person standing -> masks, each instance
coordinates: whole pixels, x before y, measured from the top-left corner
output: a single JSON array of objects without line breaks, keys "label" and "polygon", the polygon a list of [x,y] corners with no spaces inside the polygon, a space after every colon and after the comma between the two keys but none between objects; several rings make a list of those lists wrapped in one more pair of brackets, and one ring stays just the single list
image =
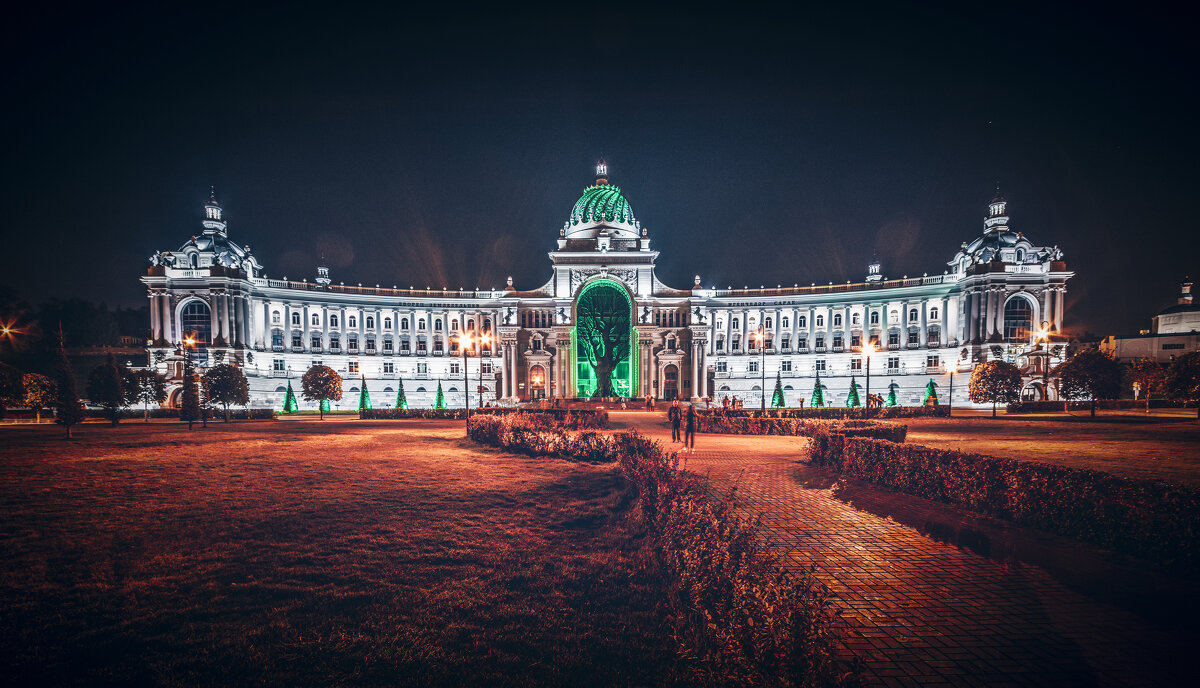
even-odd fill
[{"label": "person standing", "polygon": [[668,413],[668,417],[671,423],[672,429],[672,442],[675,443],[681,441],[680,430],[682,418],[682,414],[677,401],[669,407]]},{"label": "person standing", "polygon": [[684,443],[686,448],[690,450],[694,448],[695,427],[697,418],[696,410],[694,405],[689,405],[687,410],[686,421],[686,431]]}]

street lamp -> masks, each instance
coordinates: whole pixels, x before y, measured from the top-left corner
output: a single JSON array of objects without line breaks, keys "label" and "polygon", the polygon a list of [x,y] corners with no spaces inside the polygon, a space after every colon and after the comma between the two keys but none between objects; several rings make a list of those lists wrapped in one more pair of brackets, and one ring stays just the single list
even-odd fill
[{"label": "street lamp", "polygon": [[765,330],[761,327],[754,336],[758,340],[761,353],[761,359],[760,370],[762,378],[761,389],[761,408],[765,413]]},{"label": "street lamp", "polygon": [[462,353],[463,363],[464,387],[464,396],[465,416],[469,423],[469,378],[467,372],[467,357],[468,349],[472,343],[472,338],[469,332],[461,332],[458,336],[459,345]]},{"label": "street lamp", "polygon": [[866,403],[870,404],[870,365],[871,357],[875,350],[873,345],[869,340],[862,348],[862,352],[866,360]]}]

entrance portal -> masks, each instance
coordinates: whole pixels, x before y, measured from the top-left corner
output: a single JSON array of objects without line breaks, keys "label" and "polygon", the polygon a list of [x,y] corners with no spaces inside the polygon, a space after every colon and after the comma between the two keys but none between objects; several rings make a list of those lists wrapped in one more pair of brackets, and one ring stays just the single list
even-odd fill
[{"label": "entrance portal", "polygon": [[664,387],[663,398],[667,401],[672,401],[678,399],[678,380],[679,374],[677,365],[669,364],[664,369]]},{"label": "entrance portal", "polygon": [[637,360],[636,333],[632,326],[632,301],[626,290],[613,280],[600,279],[589,283],[582,288],[575,302],[575,326],[572,331],[572,349],[576,376],[575,391],[577,398],[610,397],[631,397],[637,388]]}]

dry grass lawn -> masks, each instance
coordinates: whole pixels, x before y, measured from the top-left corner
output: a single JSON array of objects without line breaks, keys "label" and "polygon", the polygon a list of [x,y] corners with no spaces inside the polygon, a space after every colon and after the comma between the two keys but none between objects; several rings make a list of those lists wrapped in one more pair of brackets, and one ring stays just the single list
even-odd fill
[{"label": "dry grass lawn", "polygon": [[384,422],[293,420],[220,425],[188,434],[178,423],[83,425],[69,443],[56,426],[0,428],[0,623],[2,667],[11,685],[656,685],[681,682],[684,675],[653,573],[625,514],[630,501],[615,468],[527,458],[480,448],[465,439],[462,423],[434,421]]},{"label": "dry grass lawn", "polygon": [[1064,414],[1024,415],[973,415],[948,419],[920,418],[901,421],[908,425],[908,442],[937,448],[954,449],[1004,457],[1094,469],[1132,477],[1160,479],[1200,487],[1200,422],[1194,421],[1194,410],[1188,409],[1187,415],[1171,412],[1147,415],[1137,412],[1100,412],[1094,420],[1084,412],[1069,416]]}]

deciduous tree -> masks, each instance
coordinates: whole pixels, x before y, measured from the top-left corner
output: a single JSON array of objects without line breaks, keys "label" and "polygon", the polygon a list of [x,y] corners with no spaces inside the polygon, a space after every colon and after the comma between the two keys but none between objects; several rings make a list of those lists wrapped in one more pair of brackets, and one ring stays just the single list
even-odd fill
[{"label": "deciduous tree", "polygon": [[580,350],[597,376],[597,389],[594,396],[603,397],[615,396],[613,377],[618,366],[630,353],[631,310],[625,296],[617,287],[606,285],[589,288],[578,301],[576,309],[576,335]]},{"label": "deciduous tree", "polygon": [[144,420],[148,422],[148,407],[152,403],[161,405],[167,398],[165,377],[151,369],[147,369],[137,372],[136,377],[136,397],[134,403],[144,403]]},{"label": "deciduous tree", "polygon": [[201,406],[195,365],[189,356],[184,364],[182,387],[180,399],[180,420],[188,422],[189,431],[192,430],[194,421],[201,419]]},{"label": "deciduous tree", "polygon": [[35,411],[35,419],[39,424],[42,410],[53,406],[55,402],[55,396],[56,392],[54,382],[48,377],[35,373],[26,373],[23,377],[24,395],[23,402],[26,407]]},{"label": "deciduous tree", "polygon": [[1167,378],[1167,369],[1152,358],[1146,357],[1132,361],[1127,370],[1127,377],[1132,385],[1136,385],[1145,401],[1145,412],[1149,413],[1151,396],[1156,392],[1161,392]]},{"label": "deciduous tree", "polygon": [[224,412],[225,423],[229,423],[229,408],[230,404],[239,405],[246,405],[249,401],[249,392],[247,380],[240,369],[230,364],[221,364],[212,367],[204,374],[204,381],[209,403],[222,405]]},{"label": "deciduous tree", "polygon": [[6,408],[10,406],[17,406],[23,403],[24,394],[23,385],[23,376],[19,370],[4,363],[0,363],[0,420],[6,416]]},{"label": "deciduous tree", "polygon": [[971,375],[968,388],[968,396],[975,403],[992,403],[993,417],[996,417],[997,403],[1009,403],[1018,399],[1021,385],[1020,373],[1015,365],[1001,360],[986,361],[976,366]]},{"label": "deciduous tree", "polygon": [[301,381],[303,397],[309,401],[319,401],[320,417],[323,421],[325,403],[330,400],[339,401],[342,397],[342,379],[333,369],[323,365],[314,365],[304,374]]},{"label": "deciduous tree", "polygon": [[1097,349],[1086,349],[1077,353],[1057,368],[1056,374],[1059,379],[1059,393],[1066,399],[1090,399],[1090,416],[1095,416],[1097,399],[1114,399],[1120,394],[1121,372],[1120,365],[1111,357]]},{"label": "deciduous tree", "polygon": [[1173,361],[1168,370],[1165,385],[1168,394],[1173,398],[1188,402],[1197,403],[1197,419],[1200,420],[1200,352],[1192,352],[1178,357]]}]

